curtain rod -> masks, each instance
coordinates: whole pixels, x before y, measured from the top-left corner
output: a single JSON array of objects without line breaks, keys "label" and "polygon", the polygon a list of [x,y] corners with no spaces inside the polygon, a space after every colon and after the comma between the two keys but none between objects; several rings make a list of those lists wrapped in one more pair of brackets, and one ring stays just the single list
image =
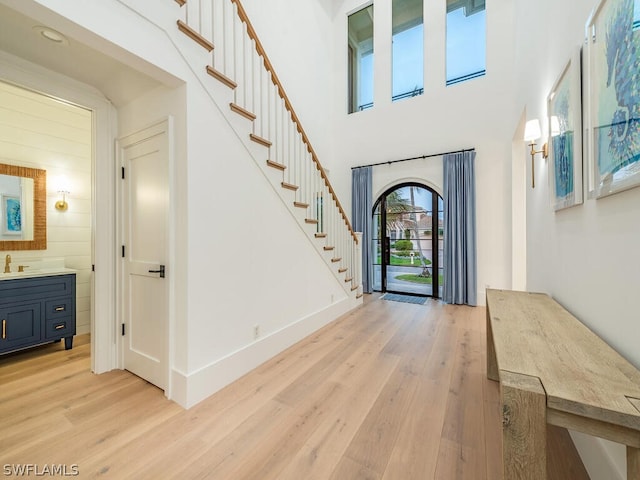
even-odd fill
[{"label": "curtain rod", "polygon": [[414,157],[402,159],[383,162],[376,163],[372,164],[351,167],[352,171],[354,169],[384,165],[389,165],[395,163],[413,160],[420,159],[424,159],[432,157],[441,156],[449,154],[462,153],[475,150],[475,148],[468,148],[464,149],[446,152],[434,154],[425,155]]}]

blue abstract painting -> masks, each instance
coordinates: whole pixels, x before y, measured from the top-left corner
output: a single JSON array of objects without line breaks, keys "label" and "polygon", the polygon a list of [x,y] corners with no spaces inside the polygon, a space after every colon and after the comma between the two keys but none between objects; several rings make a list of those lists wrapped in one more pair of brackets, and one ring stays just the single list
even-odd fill
[{"label": "blue abstract painting", "polygon": [[580,49],[576,49],[554,86],[548,98],[548,112],[550,128],[550,187],[552,207],[557,210],[582,203],[582,137],[581,132],[582,126],[581,119],[582,115],[581,102],[581,56]]},{"label": "blue abstract painting", "polygon": [[22,229],[21,204],[19,199],[15,197],[4,197],[5,222],[4,229],[6,234],[17,234],[21,233]]},{"label": "blue abstract painting", "polygon": [[599,11],[595,22],[590,58],[592,64],[593,81],[592,116],[595,184],[596,196],[602,196],[629,188],[640,183],[640,2],[636,0],[608,0]]}]

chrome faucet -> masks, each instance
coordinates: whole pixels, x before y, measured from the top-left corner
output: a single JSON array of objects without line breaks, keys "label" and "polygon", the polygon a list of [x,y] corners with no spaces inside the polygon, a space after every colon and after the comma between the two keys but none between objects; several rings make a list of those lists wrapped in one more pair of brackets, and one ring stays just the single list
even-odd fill
[{"label": "chrome faucet", "polygon": [[4,273],[11,273],[10,265],[11,261],[11,257],[8,253],[5,258],[5,264]]}]

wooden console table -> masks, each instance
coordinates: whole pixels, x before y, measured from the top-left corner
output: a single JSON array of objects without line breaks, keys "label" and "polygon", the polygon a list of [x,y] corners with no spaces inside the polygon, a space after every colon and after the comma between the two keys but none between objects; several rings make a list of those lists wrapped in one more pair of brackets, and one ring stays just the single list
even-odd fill
[{"label": "wooden console table", "polygon": [[640,480],[640,372],[606,343],[546,294],[487,289],[487,378],[500,382],[501,399],[503,412],[503,468],[505,480],[529,479],[546,480],[546,424],[556,425],[610,440],[627,446],[627,480]]}]

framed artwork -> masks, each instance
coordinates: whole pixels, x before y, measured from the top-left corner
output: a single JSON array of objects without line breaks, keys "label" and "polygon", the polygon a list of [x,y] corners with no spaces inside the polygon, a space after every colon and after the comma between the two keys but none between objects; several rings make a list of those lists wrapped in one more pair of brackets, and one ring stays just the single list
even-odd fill
[{"label": "framed artwork", "polygon": [[551,203],[555,211],[583,203],[582,123],[581,54],[581,49],[577,47],[555,83],[547,99],[547,106],[549,121],[549,174]]},{"label": "framed artwork", "polygon": [[589,167],[589,197],[599,198],[640,185],[640,54],[640,0],[602,0],[595,9],[586,25],[586,66],[587,80],[586,84],[587,118],[586,132]]},{"label": "framed artwork", "polygon": [[16,196],[2,195],[2,233],[5,235],[22,235],[22,227],[21,204],[19,197]]}]

